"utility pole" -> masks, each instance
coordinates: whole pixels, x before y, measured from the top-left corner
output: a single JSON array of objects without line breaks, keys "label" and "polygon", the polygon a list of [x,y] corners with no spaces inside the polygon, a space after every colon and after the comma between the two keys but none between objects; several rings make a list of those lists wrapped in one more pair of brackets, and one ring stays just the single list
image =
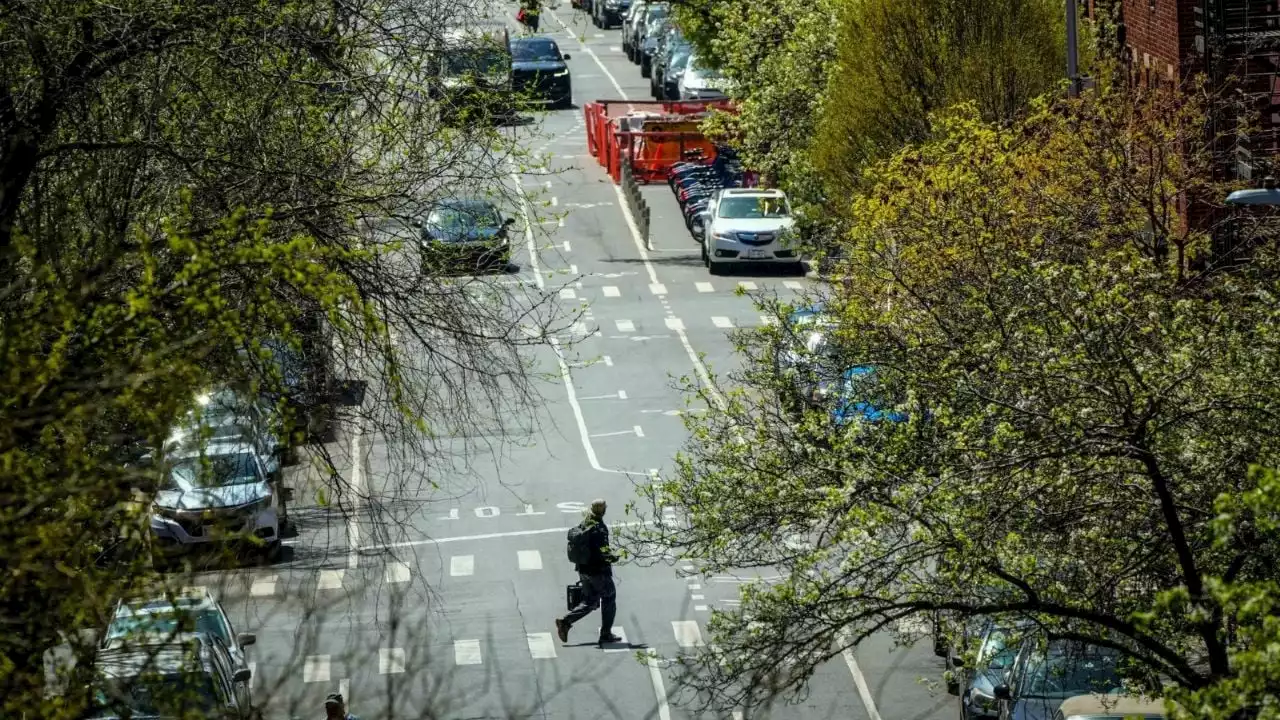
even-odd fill
[{"label": "utility pole", "polygon": [[1077,0],[1066,0],[1066,28],[1067,74],[1069,82],[1068,97],[1076,98],[1079,94],[1078,50],[1077,31]]}]

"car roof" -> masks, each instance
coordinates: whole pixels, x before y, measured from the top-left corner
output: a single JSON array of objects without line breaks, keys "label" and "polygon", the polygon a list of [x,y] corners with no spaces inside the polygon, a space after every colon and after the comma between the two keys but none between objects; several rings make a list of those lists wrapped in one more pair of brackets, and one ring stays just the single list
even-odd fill
[{"label": "car roof", "polygon": [[1163,700],[1120,694],[1109,695],[1095,694],[1086,694],[1069,698],[1059,707],[1063,718],[1085,718],[1142,716],[1146,718],[1165,717],[1165,708]]},{"label": "car roof", "polygon": [[785,197],[785,193],[781,190],[775,189],[747,188],[727,188],[720,191],[724,197],[734,196],[763,197]]},{"label": "car roof", "polygon": [[512,45],[543,45],[557,47],[557,43],[551,38],[539,36],[521,36],[511,40]]}]

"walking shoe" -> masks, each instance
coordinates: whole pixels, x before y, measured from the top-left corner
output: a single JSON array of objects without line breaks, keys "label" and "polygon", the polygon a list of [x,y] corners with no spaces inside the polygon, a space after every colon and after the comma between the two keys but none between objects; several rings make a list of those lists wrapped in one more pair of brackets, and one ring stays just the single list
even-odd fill
[{"label": "walking shoe", "polygon": [[569,630],[571,626],[563,621],[562,619],[557,618],[555,621],[555,626],[559,640],[563,643],[567,643]]},{"label": "walking shoe", "polygon": [[598,641],[600,645],[618,643],[624,642],[622,637],[609,633],[601,636]]}]

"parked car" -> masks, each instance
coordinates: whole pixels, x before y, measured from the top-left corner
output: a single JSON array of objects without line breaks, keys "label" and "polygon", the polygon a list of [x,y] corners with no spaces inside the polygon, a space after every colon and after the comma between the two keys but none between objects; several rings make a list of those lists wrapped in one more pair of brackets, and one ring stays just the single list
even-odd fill
[{"label": "parked car", "polygon": [[1146,698],[1123,694],[1114,694],[1108,695],[1091,694],[1072,697],[1064,701],[1054,716],[1054,720],[1163,720],[1166,716],[1164,701],[1157,698]]},{"label": "parked car", "polygon": [[666,18],[669,13],[669,5],[664,2],[645,2],[643,6],[633,18],[630,27],[629,45],[630,49],[629,57],[635,64],[640,64],[642,57],[641,53],[645,34],[654,20],[660,18]]},{"label": "parked car", "polygon": [[565,61],[570,59],[569,54],[561,52],[555,41],[543,36],[518,37],[511,41],[512,79],[514,89],[519,93],[524,93],[533,101],[550,103],[553,107],[565,108],[572,106],[572,84],[570,71]]},{"label": "parked car", "polygon": [[504,218],[495,205],[488,200],[468,198],[452,198],[437,204],[428,214],[425,220],[413,222],[421,229],[422,239],[421,251],[423,272],[433,274],[458,270],[468,273],[500,265],[504,268],[509,264],[512,252],[507,229],[515,222],[514,218]]},{"label": "parked car", "polygon": [[712,275],[722,274],[733,263],[786,263],[798,270],[802,267],[799,255],[791,245],[790,234],[795,223],[785,193],[780,190],[770,190],[754,188],[726,188],[716,193],[709,207],[709,221],[704,232],[703,257]]},{"label": "parked car", "polygon": [[252,671],[246,667],[236,668],[226,646],[215,635],[194,632],[177,641],[107,650],[99,654],[94,666],[93,707],[88,714],[93,719],[203,717],[248,720],[254,716],[251,688]]},{"label": "parked car", "polygon": [[651,16],[643,29],[639,44],[641,76],[648,79],[651,75],[653,59],[657,52],[663,37],[673,29],[673,24],[669,15],[664,11]]},{"label": "parked car", "polygon": [[632,4],[631,0],[600,0],[591,5],[589,12],[592,16],[593,24],[597,27],[608,29],[622,23],[625,15],[629,10]]},{"label": "parked car", "polygon": [[622,19],[621,36],[622,48],[628,59],[633,59],[635,51],[633,44],[633,39],[636,33],[636,26],[645,16],[648,0],[633,0],[632,5]]},{"label": "parked car", "polygon": [[720,71],[707,65],[694,53],[689,57],[683,73],[678,81],[678,92],[680,100],[718,100],[727,98],[728,80]]},{"label": "parked car", "polygon": [[651,83],[655,98],[662,101],[679,99],[679,81],[685,70],[692,50],[691,44],[681,36],[668,41],[664,50],[657,56],[651,78]]},{"label": "parked car", "polygon": [[975,642],[976,648],[971,665],[961,666],[957,662],[968,647],[961,648],[961,653],[947,653],[948,668],[957,679],[948,689],[961,697],[961,720],[993,719],[998,716],[998,702],[995,696],[995,688],[1003,683],[1017,656],[1018,642],[1028,628],[1009,623],[988,621],[976,633],[966,632]]},{"label": "parked car", "polygon": [[1085,644],[1074,640],[1048,639],[1041,635],[1033,635],[1023,641],[1006,680],[992,689],[998,704],[998,717],[1002,720],[1050,720],[1066,699],[1083,694],[1113,694],[1124,690],[1118,667],[1122,656],[1114,649]]},{"label": "parked car", "polygon": [[103,649],[115,649],[169,639],[191,633],[203,633],[212,635],[220,639],[229,652],[234,669],[249,668],[244,649],[256,643],[256,636],[251,633],[236,633],[224,609],[207,588],[186,588],[171,598],[160,596],[118,601],[101,643]]},{"label": "parked car", "polygon": [[876,378],[875,367],[862,365],[845,369],[839,379],[826,385],[820,384],[817,390],[820,397],[830,397],[833,401],[831,405],[831,419],[836,425],[843,426],[858,422],[904,422],[909,418],[906,414],[892,409],[876,397],[883,394],[883,389]]},{"label": "parked car", "polygon": [[220,385],[196,397],[194,407],[184,415],[165,441],[165,450],[193,449],[201,442],[218,442],[241,441],[254,446],[264,463],[268,476],[278,480],[286,451],[286,444],[278,435],[275,428],[278,424],[274,410],[263,398],[257,398],[226,385]]},{"label": "parked car", "polygon": [[262,543],[268,557],[274,557],[280,546],[280,529],[278,509],[280,490],[267,473],[266,465],[253,446],[239,441],[213,442],[162,453],[165,482],[154,496],[150,526],[156,549],[160,556],[215,542],[245,542],[251,537]]}]

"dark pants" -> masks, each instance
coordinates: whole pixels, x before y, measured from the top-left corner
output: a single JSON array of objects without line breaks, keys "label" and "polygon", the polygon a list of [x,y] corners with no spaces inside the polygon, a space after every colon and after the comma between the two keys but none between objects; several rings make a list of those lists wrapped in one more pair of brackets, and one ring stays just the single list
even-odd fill
[{"label": "dark pants", "polygon": [[616,591],[612,575],[608,574],[594,575],[579,573],[583,592],[582,602],[564,617],[563,622],[570,627],[598,607],[601,609],[601,636],[611,634],[616,612]]}]

